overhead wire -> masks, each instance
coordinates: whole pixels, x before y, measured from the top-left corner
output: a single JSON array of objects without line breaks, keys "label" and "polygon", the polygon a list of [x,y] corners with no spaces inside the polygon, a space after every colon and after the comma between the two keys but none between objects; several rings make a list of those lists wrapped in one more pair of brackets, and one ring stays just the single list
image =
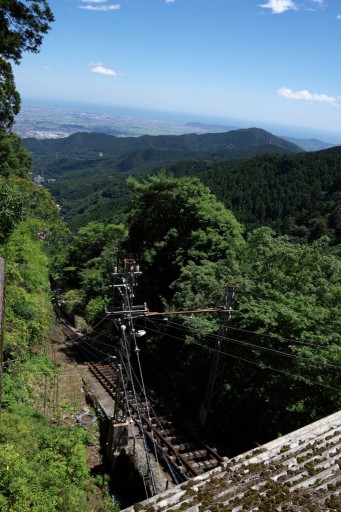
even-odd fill
[{"label": "overhead wire", "polygon": [[[341,389],[337,388],[324,384],[316,382],[306,378],[301,375],[290,374],[282,370],[277,369],[267,365],[258,363],[241,357],[234,354],[229,353],[210,347],[204,345],[196,342],[193,342],[192,344],[210,352],[216,352],[222,355],[234,358],[248,363],[260,367],[261,369],[265,369],[283,374],[287,377],[300,379],[305,381],[306,383],[319,386],[340,392]],[[168,334],[166,335],[170,337],[181,341],[185,341],[183,339],[173,335]],[[160,332],[150,328],[148,329],[152,331],[159,334]]]},{"label": "overhead wire", "polygon": [[[311,346],[314,348],[329,348],[325,345],[317,344],[313,341],[307,341],[299,340],[291,338],[285,338],[274,335],[268,334],[236,327],[229,324],[228,329],[236,330],[239,331],[258,336],[266,337],[271,338],[277,341],[302,344],[304,345]],[[190,328],[181,324],[177,322],[172,321],[167,318],[167,324],[172,324],[177,326],[185,330]],[[164,322],[164,319],[160,320],[154,317],[152,318],[147,317],[148,320],[154,320],[160,322]],[[208,334],[207,337],[214,336],[219,336],[212,334]],[[167,316],[166,312],[164,316]],[[341,346],[339,349],[341,350]]]},{"label": "overhead wire", "polygon": [[[312,340],[299,340],[292,338],[287,338],[281,337],[271,334],[266,333],[262,333],[234,326],[230,324],[228,327],[228,329],[239,331],[258,336],[270,338],[280,342],[295,343],[310,346],[314,348],[329,348],[324,344],[318,344]],[[184,330],[189,328],[177,322],[172,321],[167,318],[167,324],[172,324],[178,326],[178,328]],[[165,319],[159,319],[155,317],[150,318],[147,314],[146,319],[149,321],[153,320],[161,323],[165,321]],[[109,317],[107,316],[105,317],[101,317],[96,325],[91,328],[94,329],[101,323]],[[207,337],[218,336],[212,333],[207,335]],[[167,317],[167,312],[165,312],[163,316]],[[338,349],[341,350],[341,347]]]},{"label": "overhead wire", "polygon": [[[221,335],[209,334],[206,337],[213,339],[225,339],[230,342],[254,349],[257,349],[276,354],[277,355],[299,360],[312,364],[317,364],[333,370],[341,370],[340,366],[309,359],[302,356],[291,354],[266,347],[262,347],[258,345],[232,338],[222,338]],[[219,351],[211,347],[206,346],[196,342],[191,343],[195,345],[213,352],[219,352],[226,356],[241,360],[250,364],[256,365],[263,369],[267,369],[292,377],[292,374],[288,374],[287,372],[263,364],[260,364],[230,353]],[[171,324],[184,331],[195,334],[195,331],[187,326],[176,322],[167,320],[167,324]],[[305,382],[339,391],[338,389],[322,383],[318,383],[304,378]],[[147,321],[156,324],[160,325],[160,321],[154,318],[145,317]],[[181,338],[167,333],[168,336],[181,341],[185,341]],[[261,334],[241,329],[237,329],[253,334]],[[153,332],[160,334],[160,332],[149,328]],[[279,340],[275,336],[267,335],[267,336]],[[103,354],[108,355],[108,353],[101,351]],[[292,340],[286,339],[286,341],[294,341]]]},{"label": "overhead wire", "polygon": [[[211,338],[218,339],[223,341],[226,340],[231,342],[237,344],[250,347],[254,349],[258,349],[264,351],[281,355],[288,358],[300,360],[307,363],[320,365],[327,368],[341,370],[341,366],[336,365],[317,360],[313,360],[306,357],[295,354],[292,354],[267,347],[261,346],[248,342],[229,337],[218,335],[210,334],[204,337],[207,338]],[[195,334],[195,331],[187,327],[187,330]],[[153,319],[146,318],[149,322],[153,322]]]},{"label": "overhead wire", "polygon": [[[142,368],[139,356],[139,350],[137,346],[136,337],[133,332],[133,339],[134,339],[136,355],[138,360],[138,365],[139,371],[141,378],[142,384],[140,383],[136,374],[132,368],[132,372],[136,379],[144,396],[145,403],[147,404],[147,409],[148,419],[151,424],[150,407],[150,402],[147,396],[142,370]],[[92,355],[95,353],[98,353],[110,356],[111,355],[98,349],[85,341],[86,339],[92,341],[94,340],[85,335],[80,334],[76,337],[80,338],[80,344],[77,348],[86,353]],[[153,436],[153,440],[155,451],[155,455],[158,464],[158,452],[164,456],[163,451],[157,445],[154,435]],[[100,341],[99,336],[95,338],[96,342],[108,347],[113,348],[112,344],[105,343]],[[129,371],[125,363],[125,361],[123,358],[122,363],[125,369],[126,373],[130,372]],[[179,483],[181,482],[175,474],[173,476],[175,480]],[[126,403],[127,401],[126,388],[124,385]],[[157,418],[159,425],[161,425],[162,430],[164,430],[160,422],[159,418]],[[85,345],[89,347],[89,349],[87,349],[83,346],[81,345]],[[102,331],[98,331],[100,336]],[[111,338],[107,334],[106,337]],[[168,463],[167,459],[164,460]],[[170,471],[174,471],[171,468]],[[157,417],[155,413],[153,414]],[[123,381],[124,384],[124,378]]]},{"label": "overhead wire", "polygon": [[[147,396],[141,365],[139,354],[140,350],[137,345],[137,343],[134,325],[131,315],[128,319],[128,323],[130,324],[130,332],[134,342],[135,347],[134,349],[136,357],[138,364],[139,372],[141,380],[142,390],[143,396],[145,401],[147,414],[149,423],[151,424],[151,420],[149,406],[149,400]],[[161,477],[158,456],[157,444],[154,435],[153,428],[151,432],[155,456],[158,470],[159,474],[159,477]],[[130,312],[132,309],[132,305],[129,294],[126,289],[126,300]],[[155,492],[156,490],[156,483],[155,485]],[[154,476],[151,475],[153,480]]]}]

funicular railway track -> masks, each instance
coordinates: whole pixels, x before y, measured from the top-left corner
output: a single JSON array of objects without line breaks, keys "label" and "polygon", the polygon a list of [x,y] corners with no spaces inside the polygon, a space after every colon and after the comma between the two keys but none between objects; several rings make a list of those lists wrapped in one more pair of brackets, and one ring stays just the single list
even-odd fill
[{"label": "funicular railway track", "polygon": [[96,362],[96,354],[84,349],[82,341],[83,336],[75,331],[65,319],[60,317],[59,325],[66,338],[87,366],[89,370],[115,402],[118,398],[125,400],[128,417],[146,437],[151,453],[157,449],[158,459],[163,465],[175,484],[180,483],[216,467],[225,460],[217,453],[216,449],[210,447],[195,434],[181,425],[179,421],[163,407],[159,398],[153,392],[153,399],[149,396],[146,404],[146,398],[139,392],[138,397],[138,405],[132,391],[127,391],[126,396],[122,396],[123,392],[117,384],[117,367],[112,363]]},{"label": "funicular railway track", "polygon": [[[193,430],[184,427],[178,417],[169,414],[169,407],[165,405],[165,400],[152,393],[147,392],[144,383],[137,339],[147,333],[143,330],[135,330],[135,323],[137,319],[152,315],[161,315],[156,312],[150,313],[145,303],[141,306],[133,305],[134,292],[136,281],[141,273],[135,260],[125,259],[123,271],[119,272],[114,266],[112,289],[118,293],[121,299],[121,306],[111,309],[105,308],[106,317],[99,322],[109,319],[115,334],[109,335],[110,345],[100,339],[106,334],[96,331],[93,336],[82,335],[68,325],[64,318],[62,329],[90,371],[114,401],[114,413],[111,417],[114,427],[124,424],[131,424],[131,432],[135,441],[136,434],[141,439],[146,461],[146,469],[141,472],[147,495],[147,485],[153,495],[157,494],[157,488],[151,456],[154,455],[156,463],[161,463],[176,485],[213,469],[226,460],[200,439]],[[187,311],[168,312],[168,314],[183,314],[208,311],[208,310]],[[104,348],[99,349],[96,344],[102,347],[110,346],[110,353]],[[134,372],[134,365],[138,370],[138,377]],[[209,312],[217,310],[210,307]],[[60,309],[56,307],[57,315]],[[231,311],[230,307],[224,311]]]},{"label": "funicular railway track", "polygon": [[[157,445],[158,450],[163,456],[166,469],[168,469],[176,484],[186,480],[217,467],[224,459],[213,449],[192,435],[183,432],[176,424],[173,417],[162,411],[162,416],[157,415],[158,402],[154,399],[149,399],[147,404],[142,397],[138,406],[134,397],[128,392],[126,397],[129,416],[136,426],[145,433],[150,445]],[[116,384],[117,372],[114,364],[101,364],[92,362],[87,364],[89,369],[115,401],[117,397],[117,388]]]}]

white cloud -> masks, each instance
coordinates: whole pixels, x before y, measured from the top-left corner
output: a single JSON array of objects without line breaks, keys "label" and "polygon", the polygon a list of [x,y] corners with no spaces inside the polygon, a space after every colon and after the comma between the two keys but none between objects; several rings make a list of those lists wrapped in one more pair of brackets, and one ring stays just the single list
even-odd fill
[{"label": "white cloud", "polygon": [[92,72],[109,76],[117,77],[117,73],[113,70],[100,64],[96,64],[91,70]]},{"label": "white cloud", "polygon": [[[79,8],[81,9],[93,11],[107,11],[118,10],[122,7],[120,6],[122,5],[118,4],[98,5],[104,3],[101,1],[96,0],[95,2],[88,2],[90,1],[85,2],[89,5],[80,5]],[[91,5],[94,3],[96,5]]]},{"label": "white cloud", "polygon": [[340,14],[335,17],[339,20],[341,20],[341,14]]},{"label": "white cloud", "polygon": [[273,14],[274,13],[282,13],[288,10],[297,10],[298,8],[296,4],[291,0],[267,0],[269,1],[265,4],[261,4],[260,7],[265,8],[271,9]]},{"label": "white cloud", "polygon": [[312,93],[307,90],[303,90],[294,92],[289,88],[283,87],[278,90],[279,95],[288,99],[300,100],[307,101],[325,103],[335,106],[341,106],[339,102],[340,98],[335,97],[326,95],[327,94],[322,94]]},{"label": "white cloud", "polygon": [[95,4],[105,3],[108,0],[79,0],[84,3]]},{"label": "white cloud", "polygon": [[269,0],[264,4],[258,5],[263,8],[271,9],[272,13],[277,14],[283,13],[289,10],[305,10],[314,11],[323,8],[326,4],[326,0]]},{"label": "white cloud", "polygon": [[175,3],[175,0],[165,0],[165,3]]}]

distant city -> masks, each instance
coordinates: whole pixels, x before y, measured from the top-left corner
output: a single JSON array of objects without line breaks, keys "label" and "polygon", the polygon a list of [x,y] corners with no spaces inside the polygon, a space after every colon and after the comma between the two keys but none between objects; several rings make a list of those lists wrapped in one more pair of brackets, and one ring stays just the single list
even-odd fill
[{"label": "distant city", "polygon": [[[154,119],[150,116],[128,115],[120,114],[109,111],[96,112],[93,108],[70,108],[40,105],[23,105],[20,113],[17,117],[13,130],[22,138],[50,139],[63,138],[77,132],[93,132],[104,133],[120,137],[136,137],[144,135],[181,135],[189,133],[201,134],[211,132],[223,132],[238,129],[245,128],[245,122],[242,126],[211,123],[206,123],[199,121],[180,122],[173,120]],[[305,137],[303,129],[295,129],[303,133],[301,137],[285,135],[278,133],[278,126],[276,131],[270,128],[259,125],[257,126],[298,145],[307,151],[314,151],[324,149],[341,144],[336,142],[332,143],[310,136]]]},{"label": "distant city", "polygon": [[17,116],[14,131],[23,138],[27,138],[31,137],[39,139],[66,137],[77,132],[99,132],[123,137],[127,136],[156,135],[179,135],[187,133],[205,133],[209,130],[203,128],[190,126],[172,121],[151,119],[111,113],[89,111],[54,107],[32,106],[23,106],[19,115]]}]

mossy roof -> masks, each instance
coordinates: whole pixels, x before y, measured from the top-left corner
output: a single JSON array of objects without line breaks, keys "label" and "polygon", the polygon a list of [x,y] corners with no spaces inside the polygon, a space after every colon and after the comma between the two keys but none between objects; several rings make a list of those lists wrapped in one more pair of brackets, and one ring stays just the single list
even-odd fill
[{"label": "mossy roof", "polygon": [[274,511],[309,512],[324,511],[339,512],[341,508],[341,411],[327,417],[248,452],[226,461],[219,467],[124,510],[127,512],[168,512],[175,511],[202,512],[228,512],[251,511],[267,512]]}]

